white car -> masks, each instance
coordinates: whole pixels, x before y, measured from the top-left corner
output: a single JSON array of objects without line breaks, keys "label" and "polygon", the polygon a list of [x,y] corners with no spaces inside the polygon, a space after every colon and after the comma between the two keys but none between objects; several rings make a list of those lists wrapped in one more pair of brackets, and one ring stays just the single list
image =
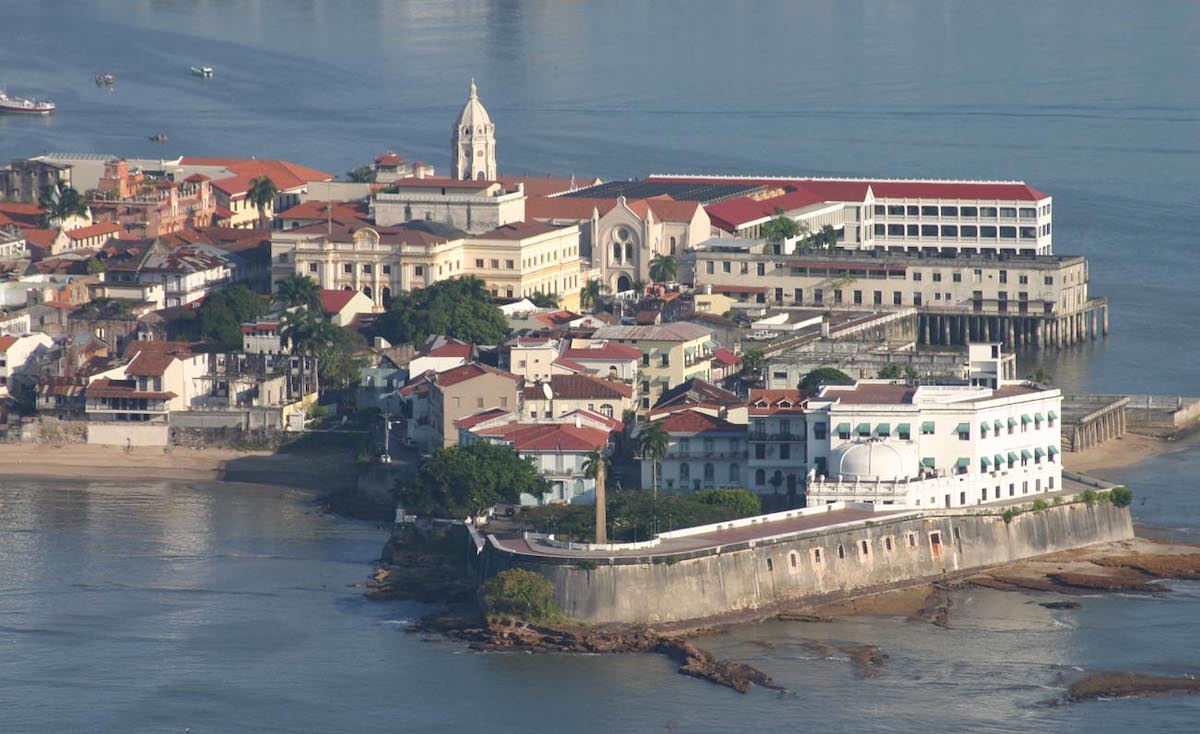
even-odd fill
[{"label": "white car", "polygon": [[769,341],[775,337],[775,332],[764,330],[757,330],[747,335],[746,339],[753,341]]}]

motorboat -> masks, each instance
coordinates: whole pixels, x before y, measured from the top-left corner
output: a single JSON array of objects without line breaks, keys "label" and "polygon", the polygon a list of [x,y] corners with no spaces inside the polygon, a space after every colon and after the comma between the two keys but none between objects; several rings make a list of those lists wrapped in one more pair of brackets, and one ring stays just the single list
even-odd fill
[{"label": "motorboat", "polygon": [[163,133],[156,133],[156,134],[149,136],[149,140],[155,142],[167,142],[169,139],[167,135]]},{"label": "motorboat", "polygon": [[115,82],[115,75],[111,73],[101,73],[95,75],[95,82],[97,86],[113,86]]},{"label": "motorboat", "polygon": [[31,114],[49,114],[55,111],[55,103],[45,100],[27,99],[10,96],[0,89],[0,112]]},{"label": "motorboat", "polygon": [[191,72],[195,75],[200,76],[207,79],[212,77],[214,72],[211,66],[191,66]]}]

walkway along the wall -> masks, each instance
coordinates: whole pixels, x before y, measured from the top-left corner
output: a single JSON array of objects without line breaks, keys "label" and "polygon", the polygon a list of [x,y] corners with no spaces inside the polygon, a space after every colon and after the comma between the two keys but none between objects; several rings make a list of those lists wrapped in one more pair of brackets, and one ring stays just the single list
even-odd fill
[{"label": "walkway along the wall", "polygon": [[513,566],[540,571],[555,584],[559,602],[569,617],[587,622],[669,623],[770,610],[809,597],[936,578],[947,573],[995,565],[1095,543],[1132,538],[1130,511],[1107,502],[1076,502],[1018,515],[1006,523],[1001,514],[1005,507],[902,513],[833,528],[808,530],[788,536],[746,541],[685,553],[627,556],[556,557],[512,552],[490,536],[475,558],[481,579]]}]

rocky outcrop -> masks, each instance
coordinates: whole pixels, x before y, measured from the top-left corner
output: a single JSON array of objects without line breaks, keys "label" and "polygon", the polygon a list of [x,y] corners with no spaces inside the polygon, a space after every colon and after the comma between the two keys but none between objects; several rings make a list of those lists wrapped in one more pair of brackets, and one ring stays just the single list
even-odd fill
[{"label": "rocky outcrop", "polygon": [[1069,685],[1065,703],[1074,703],[1102,699],[1156,696],[1178,694],[1200,694],[1200,678],[1191,676],[1183,677],[1170,677],[1114,672],[1099,672],[1087,676]]}]

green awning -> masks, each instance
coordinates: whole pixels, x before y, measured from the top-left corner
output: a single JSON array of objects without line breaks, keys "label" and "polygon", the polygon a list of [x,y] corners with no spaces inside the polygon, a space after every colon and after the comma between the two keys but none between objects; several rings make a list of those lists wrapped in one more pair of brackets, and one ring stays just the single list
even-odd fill
[{"label": "green awning", "polygon": [[955,468],[961,469],[969,466],[970,460],[969,458],[961,457],[956,461]]},{"label": "green awning", "polygon": [[849,422],[844,422],[837,425],[836,432],[839,434],[849,434],[851,429]]},{"label": "green awning", "polygon": [[994,463],[997,469],[1002,469],[1004,461],[1004,457],[1000,454],[996,454],[994,457]]},{"label": "green awning", "polygon": [[1048,416],[1050,420],[1055,420],[1059,417],[1058,416],[1056,412],[1057,411],[1052,410],[1048,411]]},{"label": "green awning", "polygon": [[1059,453],[1059,449],[1055,446],[1048,446],[1048,452],[1051,457]]},{"label": "green awning", "polygon": [[1044,419],[1043,415],[1041,413],[1037,413],[1034,415],[1034,419],[1035,423],[1041,423],[1045,420]]},{"label": "green awning", "polygon": [[998,433],[1002,430],[1002,425],[1001,421],[997,419],[993,423],[995,431]]},{"label": "green awning", "polygon": [[981,461],[981,466],[985,468],[985,469],[991,465],[991,460],[988,456],[983,456],[980,461]]},{"label": "green awning", "polygon": [[869,423],[860,423],[857,427],[857,433],[861,436],[869,436],[871,431]]},{"label": "green awning", "polygon": [[902,423],[897,425],[897,433],[901,435],[911,434],[910,425],[909,423]]},{"label": "green awning", "polygon": [[986,421],[984,421],[980,426],[982,434],[991,430],[991,424]]},{"label": "green awning", "polygon": [[1007,419],[1007,425],[1010,427],[1015,427],[1017,424],[1017,420],[1011,417]]},{"label": "green awning", "polygon": [[1043,458],[1046,453],[1041,447],[1036,447],[1034,450],[1034,455],[1038,458]]},{"label": "green awning", "polygon": [[969,423],[961,423],[957,425],[956,432],[961,434],[962,433],[970,433],[970,428]]},{"label": "green awning", "polygon": [[1019,458],[1016,453],[1012,452],[1008,452],[1007,457],[1009,462],[1016,462]]},{"label": "green awning", "polygon": [[1020,420],[1022,425],[1028,424],[1033,421],[1030,416],[1026,414],[1023,414]]},{"label": "green awning", "polygon": [[935,465],[935,459],[932,457],[926,457],[921,459],[921,464],[926,467],[933,468]]},{"label": "green awning", "polygon": [[1022,459],[1027,460],[1032,459],[1032,453],[1027,450],[1023,449],[1020,453]]},{"label": "green awning", "polygon": [[876,429],[876,433],[881,436],[885,436],[890,435],[890,424],[886,423],[880,423]]},{"label": "green awning", "polygon": [[935,424],[931,421],[926,421],[921,424],[921,429],[923,433],[933,433],[935,429]]}]

